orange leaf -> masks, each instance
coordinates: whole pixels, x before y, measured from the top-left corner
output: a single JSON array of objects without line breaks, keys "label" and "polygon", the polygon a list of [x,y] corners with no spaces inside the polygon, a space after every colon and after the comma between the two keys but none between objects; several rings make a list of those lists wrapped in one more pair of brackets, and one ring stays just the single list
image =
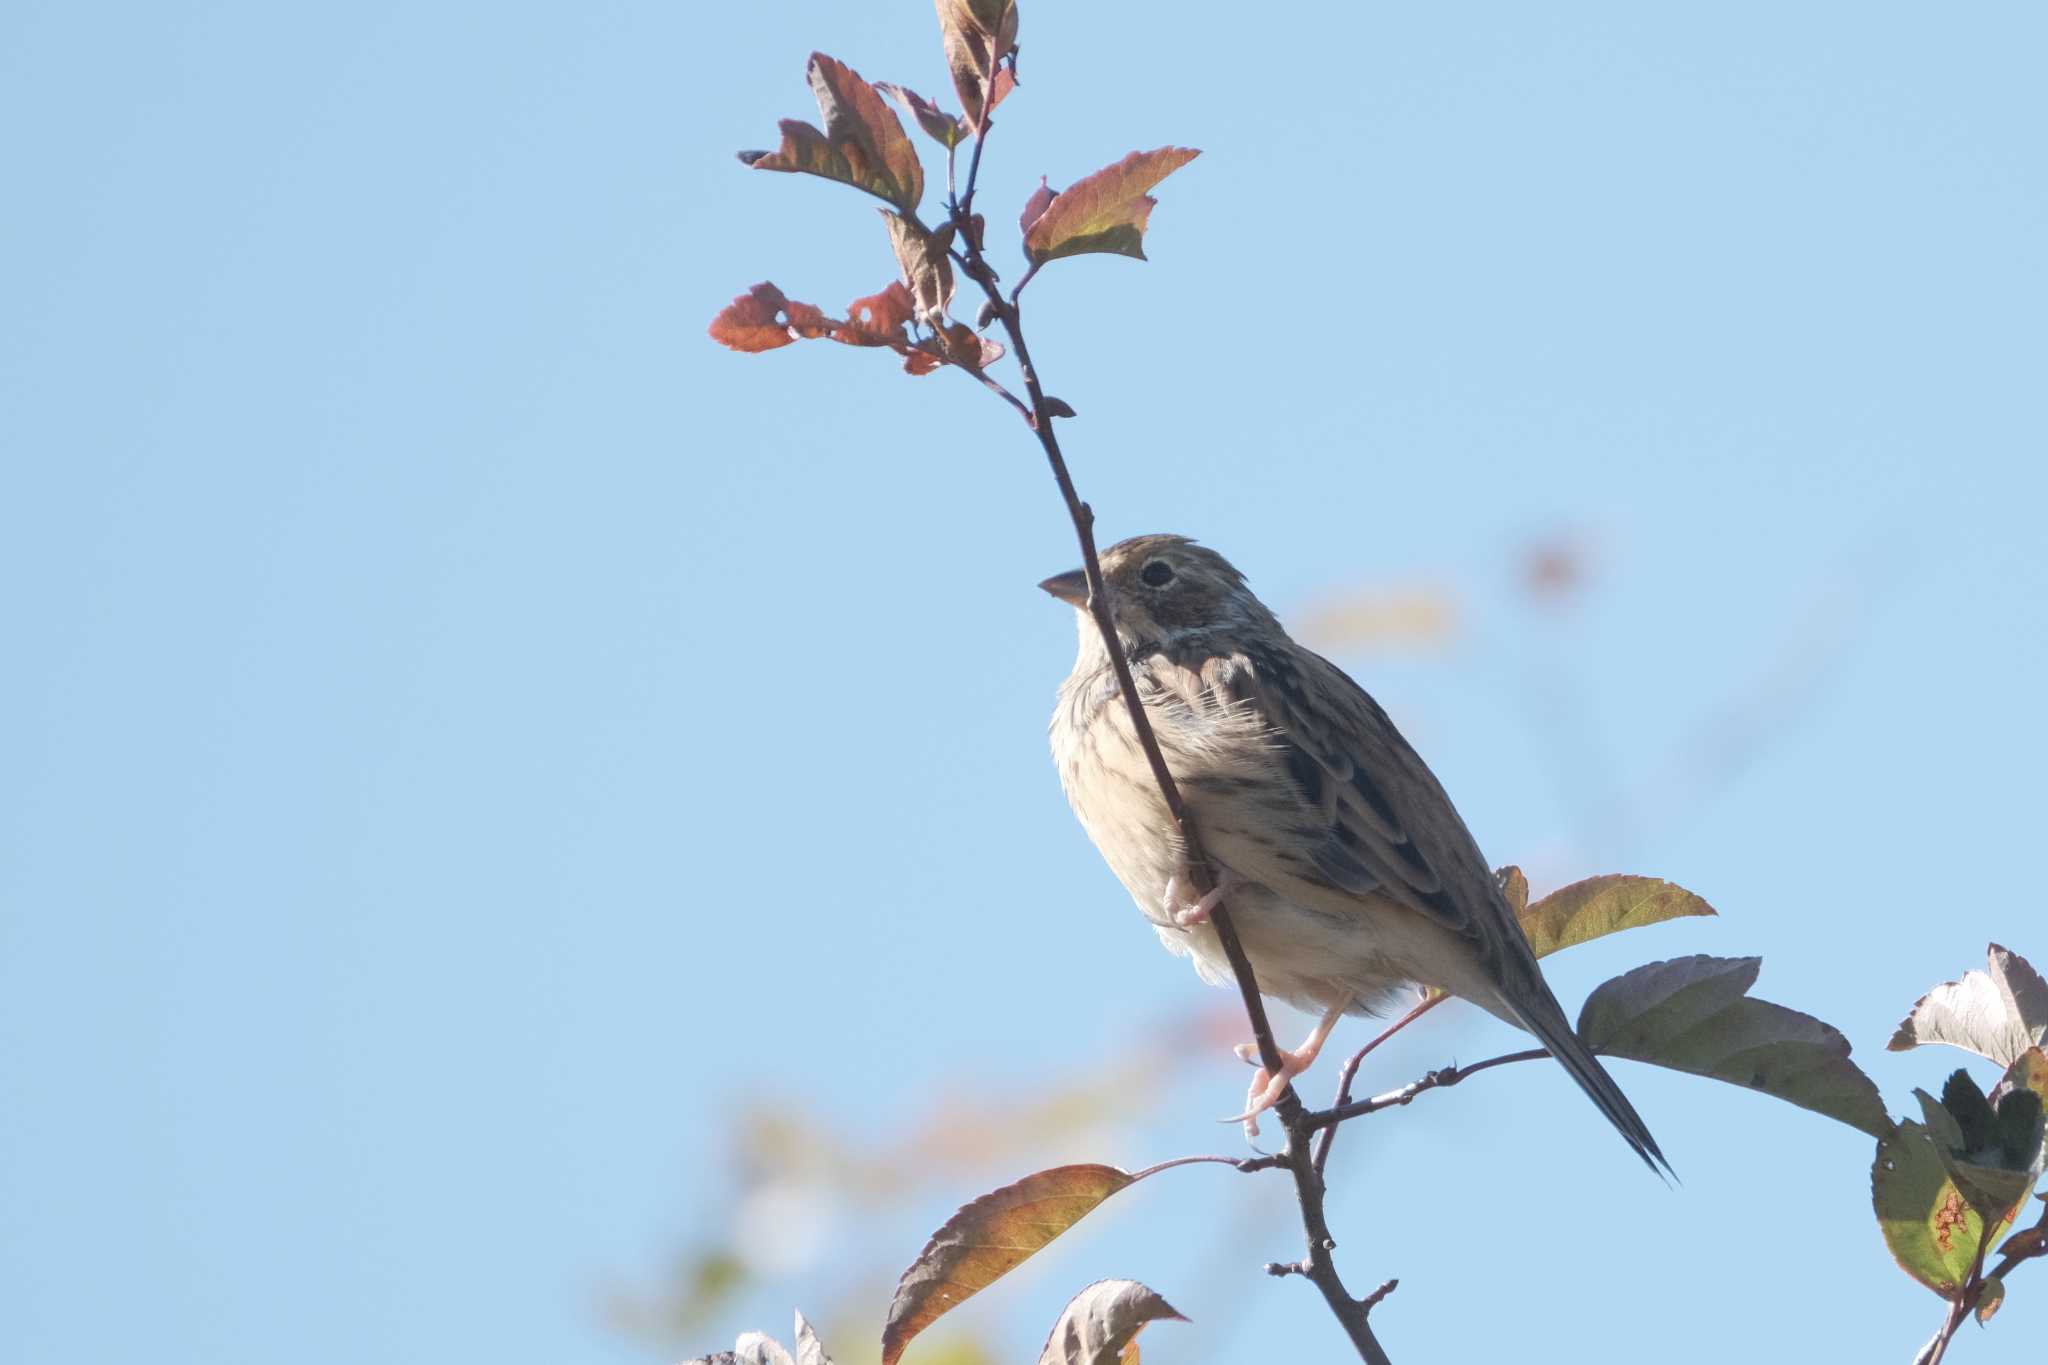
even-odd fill
[{"label": "orange leaf", "polygon": [[922,196],[922,166],[900,123],[877,92],[853,70],[824,54],[813,52],[806,72],[825,122],[824,131],[802,120],[782,120],[783,141],[776,153],[744,153],[741,158],[755,169],[807,173],[849,184],[912,212]]},{"label": "orange leaf", "polygon": [[939,1317],[1019,1265],[1136,1178],[1129,1173],[1104,1165],[1083,1164],[1051,1168],[989,1193],[962,1207],[933,1237],[899,1282],[882,1337],[882,1365],[894,1365],[911,1340]]},{"label": "orange leaf", "polygon": [[1091,174],[1057,195],[1025,233],[1025,254],[1035,264],[1082,253],[1114,253],[1145,260],[1142,242],[1150,211],[1157,204],[1147,191],[1199,154],[1195,149],[1168,147],[1148,152],[1134,152],[1112,166]]}]

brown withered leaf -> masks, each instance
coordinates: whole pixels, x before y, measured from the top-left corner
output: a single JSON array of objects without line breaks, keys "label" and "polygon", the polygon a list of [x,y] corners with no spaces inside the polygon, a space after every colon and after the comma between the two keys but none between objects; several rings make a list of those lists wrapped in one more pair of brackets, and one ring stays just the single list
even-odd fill
[{"label": "brown withered leaf", "polygon": [[782,120],[782,146],[773,153],[743,156],[754,169],[806,173],[849,184],[890,202],[907,213],[914,211],[922,196],[923,180],[922,166],[900,123],[876,89],[843,64],[821,53],[813,53],[806,71],[826,127],[822,130],[802,120]]},{"label": "brown withered leaf", "polygon": [[1528,908],[1530,890],[1527,878],[1518,865],[1509,865],[1495,870],[1495,877],[1511,910],[1520,918]]},{"label": "brown withered leaf", "polygon": [[935,0],[947,62],[969,129],[977,129],[983,120],[983,89],[989,89],[988,109],[992,111],[1015,86],[1014,75],[1003,62],[1015,51],[1018,29],[1018,11],[1014,0]]},{"label": "brown withered leaf", "polygon": [[1045,1169],[967,1203],[938,1230],[900,1280],[887,1317],[882,1340],[882,1365],[894,1365],[911,1340],[937,1319],[1029,1258],[1114,1194],[1131,1184],[1136,1177],[1111,1166],[1084,1164]]},{"label": "brown withered leaf", "polygon": [[1610,875],[1591,878],[1565,887],[1517,913],[1520,924],[1538,958],[1608,934],[1688,916],[1712,916],[1717,913],[1702,899],[1669,882],[1649,877]]},{"label": "brown withered leaf", "polygon": [[1041,1354],[1039,1365],[1136,1365],[1136,1336],[1148,1323],[1163,1319],[1188,1320],[1154,1291],[1135,1280],[1107,1279],[1087,1286],[1069,1302],[1054,1327]]},{"label": "brown withered leaf", "polygon": [[918,124],[924,132],[949,150],[958,146],[971,135],[972,129],[964,120],[942,110],[933,102],[899,84],[876,82],[872,87],[878,92],[896,101]]},{"label": "brown withered leaf", "polygon": [[[942,322],[954,292],[954,275],[944,239],[928,230],[915,218],[883,210],[894,252],[915,309],[914,316],[935,326]],[[944,230],[949,238],[950,227]]]},{"label": "brown withered leaf", "polygon": [[1059,193],[1025,232],[1026,256],[1035,264],[1083,253],[1113,253],[1144,260],[1143,235],[1155,201],[1148,191],[1200,153],[1195,149],[1167,147],[1147,152],[1134,152],[1113,165],[1090,175]]},{"label": "brown withered leaf", "polygon": [[1000,343],[977,333],[967,323],[951,322],[935,328],[933,341],[944,361],[972,370],[979,371],[994,363],[1006,352]]}]

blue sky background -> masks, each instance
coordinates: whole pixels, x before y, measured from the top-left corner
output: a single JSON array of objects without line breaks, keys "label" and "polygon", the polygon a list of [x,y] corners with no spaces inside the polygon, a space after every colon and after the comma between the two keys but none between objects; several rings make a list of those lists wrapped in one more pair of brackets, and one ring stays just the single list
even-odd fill
[{"label": "blue sky background", "polygon": [[[833,308],[893,273],[870,201],[822,182],[745,173],[730,157],[811,108],[802,66],[812,47],[934,95],[945,81],[927,4],[93,4],[15,0],[0,12],[0,627],[0,1356],[30,1361],[668,1361],[810,1310],[857,1362],[900,1268],[954,1204],[1033,1165],[1226,1151],[1243,1069],[1191,1022],[1221,1002],[1159,948],[1063,808],[1042,735],[1074,623],[1031,585],[1074,561],[1069,530],[1028,435],[974,385],[826,344],[740,358],[704,339],[711,313],[757,278]],[[1551,975],[1566,1000],[1648,956],[1762,953],[1762,993],[1837,1023],[1899,1109],[1955,1061],[1881,1051],[1903,1010],[1997,939],[2048,961],[2037,886],[2048,555],[2042,534],[2048,16],[2036,5],[1105,6],[1025,0],[1022,86],[989,148],[985,200],[998,239],[1040,173],[1066,183],[1133,148],[1185,142],[1205,155],[1163,187],[1145,264],[1060,261],[1031,287],[1031,335],[1106,536],[1175,528],[1223,548],[1284,615],[1352,594],[1420,590],[1456,607],[1443,636],[1336,647],[1430,757],[1489,853],[1551,885],[1599,870],[1653,872],[1699,890],[1725,917],[1577,949]],[[1938,1302],[1894,1269],[1869,1218],[1866,1137],[1730,1087],[1623,1065],[1619,1073],[1685,1179],[1675,1191],[1649,1180],[1554,1069],[1512,1068],[1350,1134],[1330,1206],[1352,1283],[1403,1282],[1378,1319],[1394,1357],[1723,1358],[1902,1358],[1936,1326]],[[1308,1289],[1257,1272],[1298,1252],[1285,1187],[1202,1167],[1161,1177],[958,1318],[1025,1361],[1069,1292],[1108,1273],[1144,1278],[1196,1319],[1148,1334],[1148,1361],[1338,1356],[1339,1336]],[[862,1152],[914,1135],[939,1093],[989,1114],[1159,1047],[1168,1034],[1180,1069],[1067,1132],[872,1204],[734,1190],[747,1106],[786,1107]],[[603,1306],[622,1286],[657,1299],[675,1257],[737,1245],[756,1275],[683,1341],[625,1333]],[[1370,1073],[1382,1086],[1516,1044],[1492,1023],[1448,1018]],[[1575,606],[1538,612],[1516,586],[1522,553],[1567,543],[1590,576]],[[1960,1359],[2020,1360],[2041,1330],[2044,1275]]]}]

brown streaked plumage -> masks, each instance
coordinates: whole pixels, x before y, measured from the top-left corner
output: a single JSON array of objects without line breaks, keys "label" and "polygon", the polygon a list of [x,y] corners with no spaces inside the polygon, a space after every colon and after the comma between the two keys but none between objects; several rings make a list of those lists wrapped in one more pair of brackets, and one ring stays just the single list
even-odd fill
[{"label": "brown streaked plumage", "polygon": [[[1151,535],[1120,542],[1100,556],[1119,634],[1163,755],[1179,783],[1263,993],[1323,1016],[1323,1022],[1279,1076],[1254,1082],[1253,1114],[1270,1103],[1313,1056],[1340,1013],[1377,1013],[1408,982],[1442,988],[1536,1034],[1646,1163],[1668,1167],[1651,1134],[1618,1086],[1571,1029],[1480,850],[1440,784],[1373,699],[1335,665],[1295,643],[1224,557],[1181,536]],[[1180,840],[1139,745],[1077,572],[1046,579],[1043,588],[1080,608],[1080,652],[1052,716],[1052,745],[1063,786],[1083,826],[1170,950],[1190,957],[1205,980],[1228,982],[1230,969],[1206,913],[1213,899],[1188,904]]]}]

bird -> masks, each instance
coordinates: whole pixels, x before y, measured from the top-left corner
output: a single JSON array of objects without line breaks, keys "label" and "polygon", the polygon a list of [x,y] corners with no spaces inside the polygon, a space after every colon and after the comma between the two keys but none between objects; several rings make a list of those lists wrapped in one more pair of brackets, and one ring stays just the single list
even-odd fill
[{"label": "bird", "polygon": [[1090,613],[1087,575],[1078,569],[1048,577],[1038,586],[1078,611],[1080,644],[1073,670],[1061,685],[1050,726],[1051,747],[1067,800],[1092,841],[1170,951],[1187,957],[1211,985],[1235,980],[1210,914],[1225,903],[1261,991],[1321,1020],[1301,1047],[1282,1051],[1278,1074],[1261,1069],[1247,1097],[1247,1131],[1313,1061],[1341,1016],[1381,1014],[1417,984],[1466,1000],[1535,1035],[1652,1171],[1671,1170],[1644,1120],[1566,1019],[1496,878],[1442,785],[1376,701],[1340,668],[1293,640],[1228,559],[1184,535],[1154,534],[1122,540],[1098,556],[1116,633],[1162,755],[1182,796],[1215,885],[1198,897],[1184,843],[1139,742],[1106,644]]}]

